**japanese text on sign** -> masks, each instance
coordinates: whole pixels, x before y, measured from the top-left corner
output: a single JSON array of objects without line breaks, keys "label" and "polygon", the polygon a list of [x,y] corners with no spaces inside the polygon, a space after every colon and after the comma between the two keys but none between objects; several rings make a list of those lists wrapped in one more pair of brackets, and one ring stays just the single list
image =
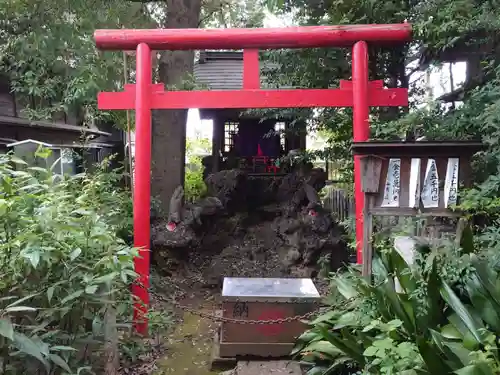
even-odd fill
[{"label": "japanese text on sign", "polygon": [[437,167],[435,159],[428,159],[424,183],[423,189],[421,194],[421,198],[423,207],[428,208],[434,208],[439,207],[439,181]]},{"label": "japanese text on sign", "polygon": [[400,187],[400,173],[401,159],[390,159],[389,161],[388,170],[387,174],[383,201],[381,205],[383,207],[399,207]]},{"label": "japanese text on sign", "polygon": [[445,202],[445,206],[448,207],[456,205],[458,197],[458,185],[459,163],[459,158],[451,158],[448,159],[446,175],[444,195]]}]

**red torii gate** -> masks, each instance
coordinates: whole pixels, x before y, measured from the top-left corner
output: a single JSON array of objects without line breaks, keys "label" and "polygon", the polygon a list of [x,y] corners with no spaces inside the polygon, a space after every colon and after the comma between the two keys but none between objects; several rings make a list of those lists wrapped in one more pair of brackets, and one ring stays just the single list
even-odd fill
[{"label": "red torii gate", "polygon": [[[133,285],[133,293],[137,300],[134,313],[137,332],[147,334],[147,320],[144,316],[149,304],[150,242],[150,176],[151,154],[151,109],[175,109],[198,108],[206,109],[227,108],[279,108],[302,107],[353,107],[353,141],[366,141],[369,137],[369,108],[379,106],[408,106],[408,90],[400,88],[383,89],[383,81],[368,81],[368,57],[367,42],[382,43],[403,43],[411,40],[411,24],[401,24],[298,27],[242,29],[206,29],[96,30],[94,35],[97,47],[103,50],[136,50],[136,84],[126,85],[123,92],[101,92],[98,96],[98,109],[117,110],[135,109],[136,123],[135,174],[133,211],[134,215],[134,246],[140,249],[140,256],[135,259],[135,269],[139,276],[138,285]],[[259,49],[342,47],[352,47],[352,81],[341,81],[339,89],[260,90]],[[244,49],[243,89],[224,91],[164,91],[164,84],[152,84],[152,50],[195,50],[200,49]],[[362,264],[363,218],[363,207],[364,199],[360,184],[360,162],[355,156],[355,186],[357,261]]]}]

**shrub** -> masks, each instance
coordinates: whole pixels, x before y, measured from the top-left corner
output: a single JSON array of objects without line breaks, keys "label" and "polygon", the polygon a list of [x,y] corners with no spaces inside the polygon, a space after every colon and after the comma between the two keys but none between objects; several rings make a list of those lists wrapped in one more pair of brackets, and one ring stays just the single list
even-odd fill
[{"label": "shrub", "polygon": [[[499,346],[500,322],[500,276],[492,265],[487,254],[475,255],[471,246],[460,249],[449,247],[436,249],[425,245],[419,245],[416,264],[410,267],[395,250],[378,250],[373,261],[374,280],[369,284],[354,268],[345,274],[333,276],[332,300],[341,301],[341,308],[332,309],[311,322],[311,328],[299,338],[294,352],[310,367],[308,375],[331,374],[427,374],[438,375],[454,373],[464,375],[497,374],[500,368]],[[400,281],[401,289],[396,288],[394,276]]]},{"label": "shrub", "polygon": [[119,171],[106,171],[106,165],[102,165],[93,175],[82,174],[70,177],[55,175],[50,170],[29,166],[11,155],[0,155],[0,223],[0,267],[2,274],[0,282],[0,348],[2,355],[2,372],[6,374],[77,374],[91,373],[91,367],[97,363],[99,353],[104,333],[106,311],[111,308],[117,311],[117,323],[129,322],[131,310],[129,284],[136,276],[133,270],[133,258],[138,253],[124,242],[130,230],[130,197],[115,184],[120,175]]},{"label": "shrub", "polygon": [[206,193],[206,186],[203,177],[203,168],[200,157],[192,156],[190,159],[190,163],[185,172],[185,198],[187,202],[192,202],[203,197]]}]

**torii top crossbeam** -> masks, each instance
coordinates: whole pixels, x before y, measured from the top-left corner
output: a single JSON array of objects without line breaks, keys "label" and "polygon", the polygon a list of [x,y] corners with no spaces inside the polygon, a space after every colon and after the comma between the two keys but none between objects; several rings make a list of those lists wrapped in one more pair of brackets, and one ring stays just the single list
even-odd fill
[{"label": "torii top crossbeam", "polygon": [[[203,108],[279,108],[316,107],[353,107],[353,141],[366,141],[369,137],[369,111],[371,106],[408,106],[408,90],[404,88],[385,89],[382,81],[368,81],[368,43],[379,44],[403,43],[411,40],[411,24],[404,23],[384,25],[358,25],[241,29],[206,29],[96,30],[95,37],[97,47],[106,50],[136,50],[136,85],[126,85],[123,92],[101,92],[98,97],[98,108],[107,110],[134,109],[136,120],[136,143],[134,179],[134,245],[140,249],[140,257],[135,258],[135,269],[140,278],[132,289],[137,300],[135,315],[136,328],[141,333],[147,333],[147,320],[144,315],[149,303],[149,288],[150,200],[151,137],[151,109]],[[339,89],[264,90],[260,86],[259,49],[341,47],[352,47],[352,81],[341,81]],[[243,89],[223,91],[165,91],[163,84],[153,84],[152,79],[152,50],[192,50],[196,49],[243,49]],[[361,190],[361,173],[359,156],[354,158],[355,177],[356,233],[358,252],[358,264],[362,261],[362,243],[366,240],[363,236],[363,214],[364,196]]]},{"label": "torii top crossbeam", "polygon": [[228,49],[267,49],[336,47],[349,46],[359,41],[378,43],[398,43],[411,41],[411,25],[407,23],[403,24],[323,26],[315,26],[276,28],[260,28],[248,29],[244,28],[224,29],[138,29],[96,30],[94,34],[97,48],[105,50],[135,50],[140,43],[147,43],[151,49],[162,50]]}]

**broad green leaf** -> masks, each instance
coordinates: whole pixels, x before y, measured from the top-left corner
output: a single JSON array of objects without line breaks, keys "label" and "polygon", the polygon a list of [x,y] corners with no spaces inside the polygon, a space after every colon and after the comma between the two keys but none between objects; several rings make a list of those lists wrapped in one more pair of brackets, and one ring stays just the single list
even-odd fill
[{"label": "broad green leaf", "polygon": [[379,285],[374,288],[379,294],[383,296],[390,310],[394,315],[390,320],[396,318],[402,321],[405,329],[409,333],[411,334],[417,331],[416,330],[415,323],[412,315],[408,314],[409,311],[408,308],[412,308],[408,302],[405,307],[403,302],[400,296],[395,290],[393,281],[390,279],[386,279],[386,281]]},{"label": "broad green leaf", "polygon": [[332,327],[336,330],[346,327],[353,326],[355,327],[360,325],[360,319],[359,314],[352,311],[350,311],[343,314],[335,321],[335,325]]},{"label": "broad green leaf", "polygon": [[104,283],[108,283],[114,279],[118,276],[118,272],[112,272],[108,274],[94,279],[93,282],[97,284]]},{"label": "broad green leaf", "polygon": [[98,286],[96,285],[90,285],[85,288],[85,293],[88,294],[95,294],[98,288]]},{"label": "broad green leaf", "polygon": [[305,352],[319,352],[323,354],[327,355],[333,358],[343,353],[341,351],[331,343],[332,342],[321,340],[323,341],[317,341],[313,342],[307,346],[302,350]]},{"label": "broad green leaf", "polygon": [[445,342],[446,347],[461,362],[461,365],[466,365],[470,363],[471,357],[471,351],[465,348],[462,343],[452,342]]},{"label": "broad green leaf", "polygon": [[47,297],[49,304],[52,299],[55,289],[55,288],[56,287],[52,286],[47,289]]},{"label": "broad green leaf", "polygon": [[429,308],[427,316],[425,317],[425,321],[419,320],[419,324],[425,327],[434,328],[438,326],[442,322],[444,305],[442,298],[440,294],[441,280],[438,271],[437,262],[435,257],[433,257],[430,274],[429,273],[427,284],[427,300]]},{"label": "broad green leaf", "polygon": [[449,374],[452,370],[445,361],[437,348],[429,343],[422,337],[417,337],[416,342],[420,353],[428,369],[430,374]]},{"label": "broad green leaf", "polygon": [[496,305],[498,310],[500,307],[500,290],[496,284],[497,280],[497,276],[495,273],[486,261],[480,260],[475,256],[471,256],[471,261],[475,269],[474,276],[478,278],[481,283],[487,291]]},{"label": "broad green leaf", "polygon": [[500,332],[500,317],[497,312],[497,306],[495,306],[492,298],[479,279],[476,273],[472,273],[469,277],[465,285],[466,290],[474,309],[484,322],[494,329],[496,332]]},{"label": "broad green leaf", "polygon": [[45,174],[47,174],[50,172],[46,169],[41,167],[33,166],[31,166],[27,168],[28,171],[37,172]]},{"label": "broad green leaf", "polygon": [[38,293],[34,293],[19,299],[12,303],[7,306],[7,308],[8,308],[19,305],[20,304],[40,294]]},{"label": "broad green leaf", "polygon": [[482,342],[482,337],[480,330],[484,330],[484,326],[479,320],[472,316],[471,312],[468,309],[460,300],[453,291],[449,285],[445,282],[442,282],[442,287],[440,291],[443,298],[454,311],[468,329],[478,343]]},{"label": "broad green leaf", "polygon": [[28,165],[28,163],[22,159],[14,155],[10,155],[9,160],[16,164],[23,165]]},{"label": "broad green leaf", "polygon": [[344,298],[349,299],[356,297],[359,293],[356,289],[355,287],[350,280],[344,277],[339,276],[335,280],[335,284],[339,292]]},{"label": "broad green leaf", "polygon": [[402,286],[406,293],[412,293],[416,289],[417,285],[412,273],[410,267],[403,258],[396,250],[392,250],[390,254],[390,260],[401,286]]},{"label": "broad green leaf", "polygon": [[315,325],[322,322],[327,322],[334,323],[338,315],[338,312],[334,310],[332,310],[320,315],[309,323],[312,325]]},{"label": "broad green leaf", "polygon": [[2,317],[4,318],[0,318],[0,335],[9,339],[12,340],[14,339],[14,328],[11,322],[9,317]]},{"label": "broad green leaf", "polygon": [[363,355],[368,357],[375,356],[376,354],[379,350],[380,349],[374,346],[371,346],[367,348],[366,349],[363,353]]},{"label": "broad green leaf", "polygon": [[77,375],[84,374],[82,373],[88,372],[90,375],[92,372],[92,368],[89,366],[84,366],[86,367],[82,367],[78,368],[77,373]]},{"label": "broad green leaf", "polygon": [[0,199],[0,216],[2,216],[6,214],[6,212],[7,214],[8,204],[7,200],[3,199]]},{"label": "broad green leaf", "polygon": [[71,370],[68,365],[66,361],[58,355],[56,354],[50,354],[49,357],[50,360],[58,366],[60,367],[69,373],[71,373]]},{"label": "broad green leaf", "polygon": [[470,351],[465,348],[461,342],[457,343],[454,343],[447,339],[437,331],[431,329],[430,331],[433,341],[449,362],[455,363],[454,368],[460,367],[466,364],[468,364]]},{"label": "broad green leaf", "polygon": [[448,317],[448,319],[451,325],[459,332],[462,337],[462,340],[465,347],[470,350],[474,350],[478,348],[479,344],[470,331],[461,319],[455,312]]},{"label": "broad green leaf", "polygon": [[314,341],[317,341],[322,339],[321,333],[316,331],[317,330],[313,329],[305,332],[300,335],[297,339],[295,343],[295,345],[290,355],[293,356],[300,352],[305,346]]},{"label": "broad green leaf", "polygon": [[71,252],[70,256],[70,260],[72,261],[76,259],[82,252],[83,251],[79,248],[77,248]]},{"label": "broad green leaf", "polygon": [[45,369],[50,369],[50,365],[44,357],[42,353],[42,349],[31,339],[27,336],[19,332],[15,332],[13,342],[14,346],[18,349],[23,353],[27,354],[39,360],[47,368]]},{"label": "broad green leaf", "polygon": [[52,351],[77,351],[77,349],[73,348],[74,347],[64,346],[53,346],[49,349]]},{"label": "broad green leaf", "polygon": [[37,309],[32,307],[24,306],[14,306],[10,307],[6,307],[5,310],[7,312],[20,312],[33,311],[37,311]]},{"label": "broad green leaf", "polygon": [[49,148],[42,145],[40,145],[37,149],[35,153],[35,156],[45,159],[49,157],[52,153],[52,150]]},{"label": "broad green leaf", "polygon": [[490,367],[485,363],[480,363],[468,366],[467,366],[454,372],[455,374],[460,375],[496,375]]},{"label": "broad green leaf", "polygon": [[84,290],[78,290],[65,297],[61,302],[61,304],[64,304],[75,299],[80,297],[84,292]]},{"label": "broad green leaf", "polygon": [[463,336],[453,325],[449,324],[448,324],[442,328],[441,331],[441,335],[446,338],[449,339],[461,339],[464,337]]},{"label": "broad green leaf", "polygon": [[362,366],[366,363],[363,355],[363,348],[358,346],[357,342],[350,341],[341,336],[338,336],[334,333],[330,332],[324,327],[319,327],[320,330],[324,338],[334,345],[336,347],[347,355],[351,357]]},{"label": "broad green leaf", "polygon": [[25,252],[23,255],[24,257],[30,261],[31,265],[35,268],[37,268],[38,265],[40,260],[40,253],[39,251],[35,249],[31,249],[31,251],[29,252]]}]

